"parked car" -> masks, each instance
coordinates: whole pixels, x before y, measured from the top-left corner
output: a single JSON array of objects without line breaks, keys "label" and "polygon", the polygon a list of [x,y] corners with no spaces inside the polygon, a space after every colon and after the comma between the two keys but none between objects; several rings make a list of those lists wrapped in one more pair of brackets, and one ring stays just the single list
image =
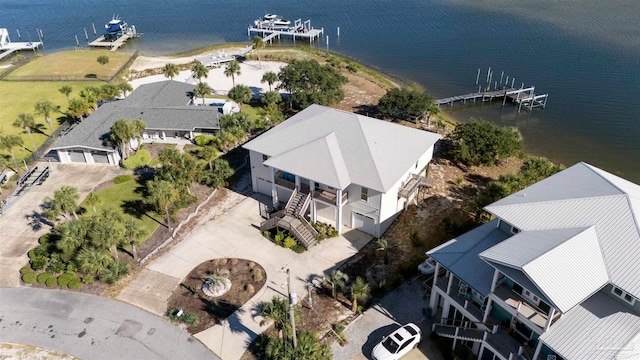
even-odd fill
[{"label": "parked car", "polygon": [[409,351],[418,346],[421,339],[421,331],[414,323],[410,323],[403,326],[384,338],[381,342],[374,347],[371,356],[373,360],[396,360],[407,354]]},{"label": "parked car", "polygon": [[418,266],[418,270],[423,274],[428,275],[433,274],[435,271],[436,266],[436,262],[433,258],[429,257]]}]

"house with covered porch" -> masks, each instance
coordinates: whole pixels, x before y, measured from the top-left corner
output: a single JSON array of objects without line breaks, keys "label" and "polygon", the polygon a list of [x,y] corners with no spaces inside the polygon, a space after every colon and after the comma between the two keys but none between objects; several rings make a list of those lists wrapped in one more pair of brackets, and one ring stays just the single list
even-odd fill
[{"label": "house with covered porch", "polygon": [[481,360],[533,359],[538,360],[580,359],[640,359],[640,186],[585,163],[580,163],[490,205],[485,208],[495,219],[429,251],[428,255],[436,261],[436,269],[431,288],[429,308],[437,317],[433,327],[433,332],[449,340],[452,347],[466,346]]},{"label": "house with covered porch", "polygon": [[313,105],[244,145],[250,154],[253,191],[271,196],[273,207],[277,209],[283,204],[288,215],[293,219],[327,223],[335,227],[341,234],[346,227],[360,230],[377,237],[381,236],[407,204],[414,199],[420,187],[427,185],[426,168],[433,156],[434,145],[441,137],[437,134],[319,105]]}]

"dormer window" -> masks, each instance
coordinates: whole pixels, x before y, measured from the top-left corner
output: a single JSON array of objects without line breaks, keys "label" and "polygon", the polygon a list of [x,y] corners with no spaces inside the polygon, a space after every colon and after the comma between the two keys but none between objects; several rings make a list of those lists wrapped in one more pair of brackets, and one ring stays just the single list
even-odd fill
[{"label": "dormer window", "polygon": [[510,232],[513,234],[517,234],[521,231],[518,228],[511,226],[511,228]]},{"label": "dormer window", "polygon": [[634,305],[635,301],[635,299],[633,296],[619,288],[615,286],[613,286],[611,292],[616,296],[631,305]]}]

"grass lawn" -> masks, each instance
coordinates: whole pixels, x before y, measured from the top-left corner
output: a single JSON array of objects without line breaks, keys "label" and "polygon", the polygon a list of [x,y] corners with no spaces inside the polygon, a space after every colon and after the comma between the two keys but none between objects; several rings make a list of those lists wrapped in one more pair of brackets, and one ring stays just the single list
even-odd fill
[{"label": "grass lawn", "polygon": [[[41,124],[40,131],[32,131],[33,138],[38,146],[44,142],[50,133],[50,131],[44,117],[35,115],[34,105],[39,101],[48,100],[61,107],[64,112],[67,106],[67,98],[57,90],[64,85],[70,85],[74,91],[70,94],[70,98],[77,97],[81,89],[87,86],[100,86],[103,82],[93,81],[69,82],[26,82],[0,81],[0,123],[0,134],[18,134],[23,137],[25,149],[14,149],[17,159],[25,158],[30,155],[33,146],[28,136],[23,129],[16,128],[12,124],[17,118],[19,113],[29,113],[34,115],[35,122]],[[52,116],[52,125],[54,129],[58,127],[59,121],[64,121],[64,114],[55,112]]]},{"label": "grass lawn", "polygon": [[[100,203],[95,207],[100,212],[100,208],[109,207],[117,209],[126,218],[136,212],[140,215],[133,215],[142,221],[141,227],[145,233],[143,238],[146,239],[159,227],[159,223],[152,219],[153,218],[162,221],[163,217],[153,212],[148,213],[149,216],[140,213],[144,207],[144,201],[142,193],[137,189],[143,186],[133,179],[119,184],[115,184],[108,188],[96,191],[94,192],[100,199]],[[93,214],[93,208],[88,206],[84,202],[80,205],[86,209],[86,214]]]},{"label": "grass lawn", "polygon": [[[7,78],[8,80],[23,79],[30,79],[34,77],[40,78],[44,80],[74,80],[89,78],[109,79],[134,55],[132,54],[113,52],[101,49],[102,50],[78,50],[66,51],[33,58],[30,62],[12,72]],[[97,62],[97,58],[102,55],[106,55],[109,59],[108,64],[102,65]]]}]

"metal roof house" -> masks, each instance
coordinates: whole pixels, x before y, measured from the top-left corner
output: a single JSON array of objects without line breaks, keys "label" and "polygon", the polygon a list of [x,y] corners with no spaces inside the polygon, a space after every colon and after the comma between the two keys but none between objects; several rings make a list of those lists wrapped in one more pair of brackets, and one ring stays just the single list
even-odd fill
[{"label": "metal roof house", "polygon": [[318,105],[313,105],[244,145],[250,154],[253,190],[272,197],[274,208],[286,202],[288,208],[297,203],[296,215],[303,219],[308,214],[311,221],[331,224],[340,233],[345,225],[379,237],[416,194],[419,187],[426,184],[425,169],[432,158],[434,145],[441,137],[437,134],[411,128],[356,114]]},{"label": "metal roof house", "polygon": [[220,129],[219,120],[221,114],[218,108],[214,106],[194,106],[193,95],[194,85],[169,80],[140,86],[125,99],[106,103],[96,109],[92,114],[57,141],[52,150],[57,152],[59,162],[106,163],[117,165],[121,158],[117,149],[107,144],[111,126],[120,119],[132,120],[137,119],[144,121],[147,127],[142,135],[142,142],[162,142],[173,143],[188,142],[197,135],[207,133],[214,133]]},{"label": "metal roof house", "polygon": [[435,333],[453,340],[452,346],[466,344],[479,359],[640,359],[640,186],[584,163],[580,163],[485,207],[496,219],[427,252],[437,263],[429,305],[434,313],[441,309],[440,322],[433,325]]}]

